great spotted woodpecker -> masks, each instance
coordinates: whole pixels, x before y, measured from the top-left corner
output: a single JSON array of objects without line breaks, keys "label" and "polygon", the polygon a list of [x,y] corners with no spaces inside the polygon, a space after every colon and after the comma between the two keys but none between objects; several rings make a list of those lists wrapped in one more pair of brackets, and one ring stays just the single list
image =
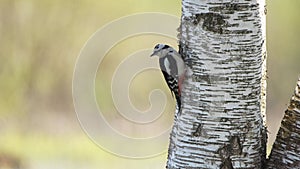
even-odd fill
[{"label": "great spotted woodpecker", "polygon": [[176,95],[175,96],[176,102],[177,102],[178,112],[182,111],[181,110],[181,93],[182,85],[184,78],[186,70],[186,66],[184,61],[180,54],[174,49],[168,45],[162,44],[157,44],[154,48],[154,50],[151,56],[155,55],[159,57],[159,63],[161,71],[170,90],[171,90],[172,96]]}]

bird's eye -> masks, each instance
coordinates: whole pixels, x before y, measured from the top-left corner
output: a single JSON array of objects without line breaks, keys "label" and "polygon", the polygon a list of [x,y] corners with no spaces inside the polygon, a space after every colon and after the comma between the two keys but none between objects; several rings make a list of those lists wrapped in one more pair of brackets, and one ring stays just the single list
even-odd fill
[{"label": "bird's eye", "polygon": [[155,49],[158,49],[159,47],[160,46],[155,46]]}]

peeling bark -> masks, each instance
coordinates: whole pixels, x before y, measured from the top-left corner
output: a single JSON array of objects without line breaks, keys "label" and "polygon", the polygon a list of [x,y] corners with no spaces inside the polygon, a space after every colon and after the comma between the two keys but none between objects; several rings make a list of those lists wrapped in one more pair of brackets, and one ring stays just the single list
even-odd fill
[{"label": "peeling bark", "polygon": [[283,119],[281,123],[281,126],[278,132],[276,140],[273,146],[271,154],[269,159],[267,169],[293,169],[300,168],[300,78],[299,78],[296,86],[294,94],[291,98],[290,103],[286,111]]},{"label": "peeling bark", "polygon": [[262,168],[265,162],[266,144],[265,116],[266,72],[265,21],[265,0],[226,0],[220,1],[204,0],[200,1],[192,0],[182,0],[182,10],[181,25],[179,29],[179,51],[184,58],[191,58],[192,62],[186,64],[190,65],[182,93],[182,113],[176,114],[170,140],[167,168],[171,169],[184,168]]}]

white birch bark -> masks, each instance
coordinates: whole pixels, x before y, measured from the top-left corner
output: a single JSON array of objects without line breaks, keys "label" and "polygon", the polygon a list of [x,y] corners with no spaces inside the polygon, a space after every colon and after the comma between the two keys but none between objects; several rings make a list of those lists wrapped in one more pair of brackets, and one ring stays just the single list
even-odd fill
[{"label": "white birch bark", "polygon": [[265,108],[266,73],[265,22],[265,0],[182,0],[182,10],[181,25],[179,29],[179,42],[180,53],[186,58],[190,56],[193,60],[185,82],[182,97],[182,112],[176,115],[174,125],[171,134],[167,166],[168,169],[185,168],[262,168],[265,161],[266,131],[264,126]]},{"label": "white birch bark", "polygon": [[277,135],[277,137],[272,149],[268,163],[267,168],[270,169],[295,169],[300,168],[300,78],[299,78],[295,89],[294,96],[291,97],[290,103],[286,111],[283,119],[281,123],[281,126]]}]

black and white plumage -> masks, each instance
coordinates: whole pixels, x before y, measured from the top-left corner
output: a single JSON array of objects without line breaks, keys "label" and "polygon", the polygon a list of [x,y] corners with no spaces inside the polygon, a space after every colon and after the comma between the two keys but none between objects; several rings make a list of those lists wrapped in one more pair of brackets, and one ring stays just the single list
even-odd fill
[{"label": "black and white plumage", "polygon": [[170,90],[171,90],[172,96],[175,96],[177,103],[179,113],[181,110],[181,89],[182,83],[184,79],[186,68],[185,69],[185,64],[180,54],[174,49],[168,45],[162,44],[157,44],[154,49],[153,53],[151,56],[155,55],[159,57],[159,62],[160,68],[167,84]]}]

